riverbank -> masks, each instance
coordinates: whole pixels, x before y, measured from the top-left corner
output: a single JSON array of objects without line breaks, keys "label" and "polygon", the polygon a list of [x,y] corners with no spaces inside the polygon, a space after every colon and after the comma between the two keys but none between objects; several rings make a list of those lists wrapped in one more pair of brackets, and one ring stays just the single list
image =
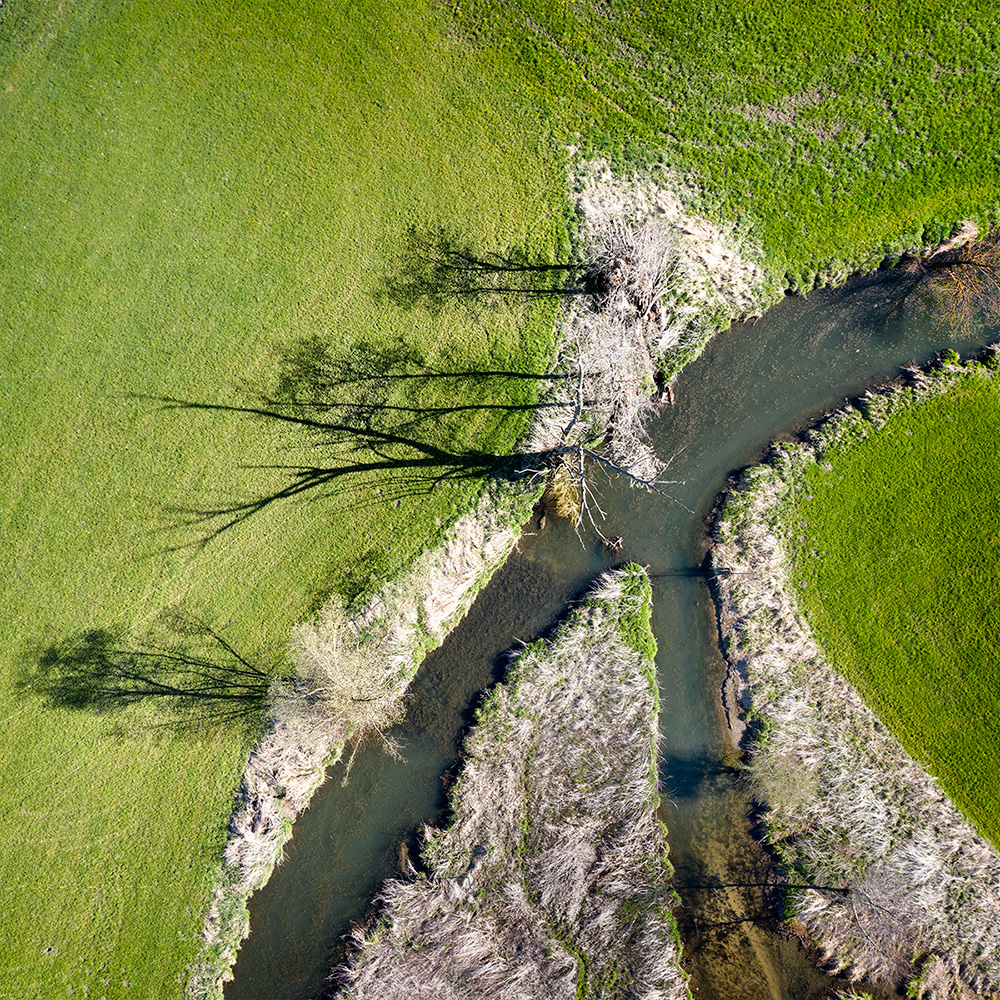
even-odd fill
[{"label": "riverbank", "polygon": [[381,893],[384,911],[374,932],[358,939],[359,952],[345,971],[343,998],[435,996],[571,998],[599,996],[612,984],[616,992],[679,999],[689,995],[679,966],[665,831],[657,815],[658,709],[649,582],[642,568],[633,565],[605,575],[551,636],[518,651],[505,680],[490,694],[465,742],[464,768],[451,792],[451,821],[446,829],[425,829],[422,859],[427,869],[410,881],[390,881]]},{"label": "riverbank", "polygon": [[[635,175],[617,179],[605,162],[588,164],[577,179],[577,255],[620,277],[611,296],[593,288],[571,299],[560,320],[558,357],[524,449],[528,468],[519,485],[496,485],[477,511],[462,518],[449,532],[442,547],[427,551],[401,579],[387,586],[358,613],[347,617],[336,597],[317,618],[294,631],[291,647],[298,678],[292,686],[276,687],[274,719],[248,759],[204,936],[205,946],[189,977],[190,997],[216,997],[231,969],[239,943],[250,930],[246,900],[269,879],[295,822],[350,737],[358,730],[383,731],[399,713],[399,705],[423,656],[440,643],[511,549],[543,480],[531,472],[532,458],[545,470],[549,451],[566,443],[565,426],[579,422],[579,435],[637,443],[623,465],[638,471],[656,459],[644,440],[644,423],[653,413],[667,359],[696,354],[718,326],[762,306],[762,272],[719,228],[685,212],[677,195]],[[323,691],[307,701],[295,691]]]},{"label": "riverbank", "polygon": [[716,525],[717,542],[712,554],[720,627],[729,666],[725,695],[733,741],[751,752],[749,773],[764,806],[768,838],[799,886],[788,897],[788,914],[822,949],[833,968],[894,984],[911,982],[919,996],[942,997],[995,993],[1000,985],[1000,857],[945,795],[938,783],[903,748],[819,647],[801,613],[801,600],[793,592],[793,550],[803,529],[788,523],[790,502],[803,492],[805,471],[818,465],[836,474],[838,459],[855,443],[878,435],[896,419],[930,405],[974,381],[994,379],[993,365],[961,364],[950,354],[934,372],[909,371],[909,384],[874,393],[818,426],[803,443],[775,449],[767,464],[749,469],[727,498]]},{"label": "riverbank", "polygon": [[297,676],[275,689],[271,724],[252,752],[243,773],[239,795],[205,927],[201,955],[189,970],[188,995],[193,998],[218,997],[229,978],[239,944],[249,931],[248,897],[267,882],[293,830],[292,826],[349,742],[386,729],[423,657],[440,643],[469,607],[481,587],[502,564],[517,541],[519,525],[528,517],[537,493],[509,488],[488,494],[475,511],[462,517],[446,534],[443,544],[421,556],[407,574],[383,587],[360,611],[349,615],[335,599],[315,619],[296,628],[290,649]]},{"label": "riverbank", "polygon": [[[582,165],[573,183],[577,216],[575,258],[598,262],[597,273],[616,276],[611,288],[583,285],[584,294],[569,297],[560,319],[557,360],[524,449],[527,480],[533,464],[545,470],[547,453],[567,443],[566,425],[591,439],[610,438],[611,448],[630,445],[621,465],[640,474],[659,462],[645,438],[644,425],[666,401],[668,378],[696,356],[716,331],[736,318],[756,315],[766,307],[771,296],[756,249],[722,228],[684,210],[684,196],[634,171],[617,177],[605,161]],[[296,706],[292,725],[279,718],[249,759],[226,853],[227,862],[205,930],[207,945],[191,986],[192,996],[211,996],[229,974],[236,947],[248,931],[246,898],[266,882],[291,832],[291,825],[321,781],[325,766],[337,759],[346,736],[360,721],[349,705],[341,723],[325,730],[303,723],[314,709]],[[405,611],[412,627],[393,629],[395,667],[386,671],[379,639],[344,643],[340,633],[371,635],[371,624],[378,620],[377,635],[385,635],[386,620],[400,617],[395,597],[377,597],[371,609],[346,624],[341,613],[328,613],[306,627],[307,645],[340,672],[356,668],[365,703],[378,702],[374,723],[380,730],[393,717],[422,656],[444,638],[446,627],[429,639],[420,626],[424,614]],[[414,589],[425,595],[454,590],[454,582],[427,578],[443,555],[430,552],[407,574],[406,583],[388,588],[392,595]],[[478,580],[441,621],[457,622],[491,572],[484,564]],[[488,504],[463,520],[459,534],[483,531],[480,519],[491,517]],[[284,792],[289,782],[278,775],[286,758],[304,773],[294,776],[295,794]],[[507,552],[517,541],[513,533],[503,543]],[[323,721],[328,708],[315,707],[316,718]],[[493,492],[494,502],[507,495],[506,488]],[[528,507],[522,505],[520,522],[527,519]]]}]

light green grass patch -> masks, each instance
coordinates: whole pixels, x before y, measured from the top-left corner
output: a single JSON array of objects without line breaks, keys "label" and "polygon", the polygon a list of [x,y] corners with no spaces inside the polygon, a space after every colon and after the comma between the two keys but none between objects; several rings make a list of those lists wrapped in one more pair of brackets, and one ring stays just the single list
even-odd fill
[{"label": "light green grass patch", "polygon": [[[446,302],[437,313],[396,304],[386,290],[405,260],[409,233],[449,229],[483,250],[518,248],[549,259],[565,245],[561,170],[542,144],[525,132],[508,94],[452,35],[433,5],[25,4],[11,0],[0,15],[0,305],[0,487],[3,810],[14,824],[0,854],[0,911],[5,929],[0,956],[0,996],[114,995],[175,996],[193,955],[251,727],[231,726],[175,735],[156,704],[104,714],[53,707],[17,687],[48,646],[97,627],[139,638],[168,609],[211,623],[263,670],[280,669],[289,629],[335,588],[353,597],[406,566],[482,489],[478,479],[415,492],[375,473],[268,508],[199,549],[200,530],[176,531],[174,510],[245,500],[286,481],[275,465],[332,464],[345,449],[316,448],[317,437],[240,414],[163,409],[146,395],[244,405],[274,387],[281,357],[315,337],[343,355],[363,343],[378,353],[404,342],[426,363],[443,370],[540,370],[551,346],[552,303],[500,303],[474,317],[462,303]],[[527,412],[472,411],[421,429],[438,446],[504,454],[525,426]],[[446,388],[385,387],[383,403],[532,402],[535,388],[524,381],[465,386],[453,379]]]},{"label": "light green grass patch", "polygon": [[883,427],[829,449],[802,471],[787,511],[796,594],[826,654],[858,688],[867,702],[913,756],[925,764],[960,808],[994,844],[1000,844],[1000,739],[996,736],[1000,697],[996,666],[1000,656],[1000,616],[995,603],[1000,547],[1000,388],[993,377],[981,372],[943,395],[900,408]]}]

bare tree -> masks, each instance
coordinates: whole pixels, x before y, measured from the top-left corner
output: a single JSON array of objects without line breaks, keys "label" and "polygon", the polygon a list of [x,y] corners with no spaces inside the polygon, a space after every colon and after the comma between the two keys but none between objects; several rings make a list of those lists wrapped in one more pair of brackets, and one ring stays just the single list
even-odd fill
[{"label": "bare tree", "polygon": [[670,396],[670,390],[662,386],[654,357],[665,321],[661,301],[670,283],[680,280],[672,228],[648,224],[638,229],[614,222],[603,230],[586,268],[587,300],[578,300],[565,320],[566,341],[557,369],[563,378],[552,382],[546,408],[539,412],[529,450],[543,459],[541,470],[546,473],[549,508],[556,515],[571,518],[578,528],[586,521],[604,542],[608,542],[599,525],[604,518],[595,489],[594,474],[598,469],[633,486],[675,501],[669,489],[679,483],[667,475],[671,461],[656,456],[646,433],[647,421]]},{"label": "bare tree", "polygon": [[955,237],[928,254],[905,256],[899,266],[903,275],[916,280],[930,292],[931,305],[944,321],[963,334],[970,334],[980,322],[995,323],[1000,321],[1000,230],[991,230],[979,239],[974,238],[975,228],[966,224]]}]

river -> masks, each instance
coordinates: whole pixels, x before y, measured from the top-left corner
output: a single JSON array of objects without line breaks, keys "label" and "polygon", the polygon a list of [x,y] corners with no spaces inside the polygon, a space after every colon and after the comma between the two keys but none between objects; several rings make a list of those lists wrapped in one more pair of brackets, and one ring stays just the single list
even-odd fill
[{"label": "river", "polygon": [[250,903],[252,933],[242,946],[225,1000],[304,1000],[319,996],[351,922],[366,917],[384,879],[397,873],[401,850],[416,858],[419,827],[442,819],[446,784],[458,763],[461,737],[483,692],[502,675],[506,650],[544,634],[601,570],[631,559],[647,566],[654,582],[654,626],[662,704],[664,818],[667,823],[681,904],[678,914],[693,989],[700,1000],[811,1000],[831,996],[837,984],[815,967],[813,957],[779,925],[773,862],[759,843],[752,801],[735,764],[719,696],[725,666],[719,650],[713,601],[703,569],[710,513],[733,472],[762,458],[773,440],[791,436],[909,363],[923,364],[947,346],[969,353],[990,340],[981,330],[972,341],[935,322],[913,295],[899,311],[893,307],[898,286],[879,275],[855,278],[843,287],[783,300],[756,323],[737,324],[715,339],[675,382],[676,401],[650,428],[658,454],[673,457],[674,502],[611,482],[601,489],[607,536],[623,536],[624,550],[610,555],[588,534],[580,541],[565,521],[529,522],[517,550],[481,594],[462,623],[422,665],[412,687],[406,718],[395,731],[403,756],[395,761],[376,745],[358,751],[345,786],[339,763],[296,825],[286,861]]}]

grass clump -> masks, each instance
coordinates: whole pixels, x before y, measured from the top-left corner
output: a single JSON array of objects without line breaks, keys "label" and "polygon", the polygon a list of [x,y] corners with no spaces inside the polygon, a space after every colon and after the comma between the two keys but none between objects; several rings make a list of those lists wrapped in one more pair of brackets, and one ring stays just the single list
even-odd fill
[{"label": "grass clump", "polygon": [[[685,997],[688,991],[677,961],[664,831],[656,816],[657,702],[648,682],[652,652],[649,581],[638,566],[605,577],[552,637],[524,649],[513,664],[508,680],[491,693],[466,741],[464,769],[451,795],[452,817],[447,829],[424,831],[426,873],[409,882],[390,881],[383,891],[384,914],[376,932],[359,939],[359,953],[343,973],[346,984],[340,996],[388,998],[421,995],[480,997]],[[629,632],[644,627],[647,638],[640,651],[622,638],[622,619],[630,619]]]}]

